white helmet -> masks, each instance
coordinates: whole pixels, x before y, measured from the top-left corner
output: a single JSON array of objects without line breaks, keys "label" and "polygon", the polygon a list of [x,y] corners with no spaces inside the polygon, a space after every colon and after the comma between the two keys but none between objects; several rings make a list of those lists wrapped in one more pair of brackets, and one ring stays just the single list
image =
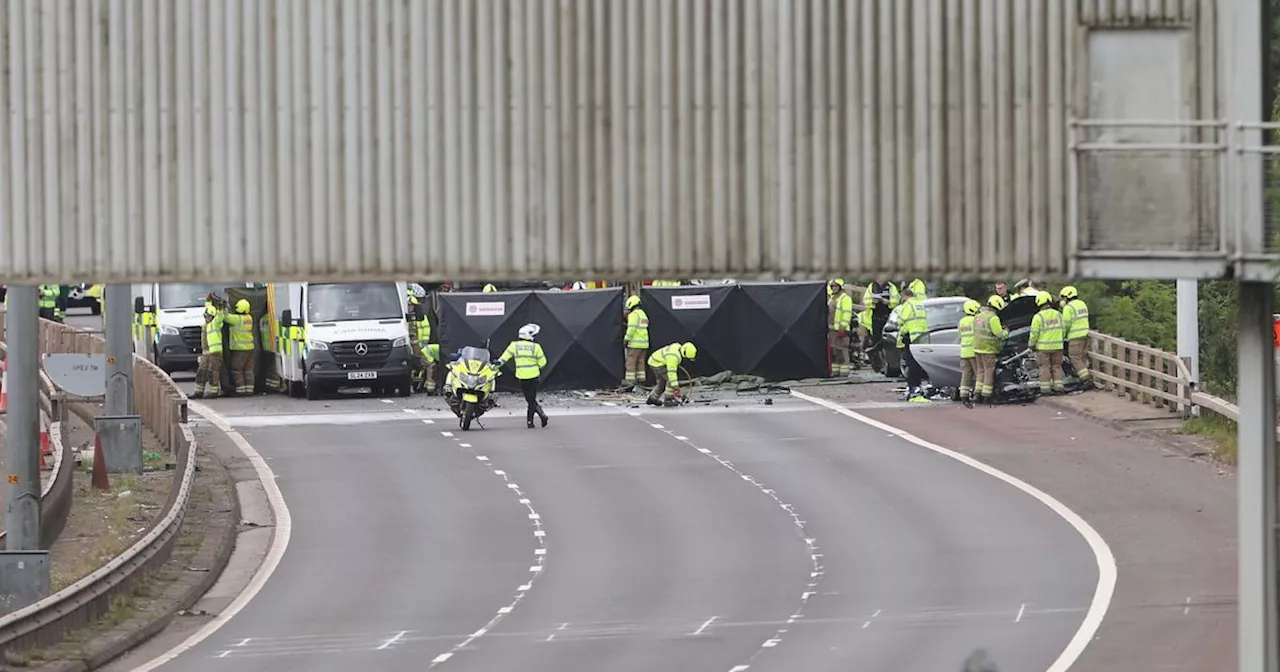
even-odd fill
[{"label": "white helmet", "polygon": [[521,327],[518,333],[519,339],[526,340],[533,340],[540,331],[540,326],[532,322]]}]

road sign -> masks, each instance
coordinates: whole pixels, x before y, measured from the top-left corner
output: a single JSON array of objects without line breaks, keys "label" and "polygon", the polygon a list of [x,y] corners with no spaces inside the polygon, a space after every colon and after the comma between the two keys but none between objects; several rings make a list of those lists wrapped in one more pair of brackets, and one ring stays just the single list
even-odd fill
[{"label": "road sign", "polygon": [[105,356],[101,354],[82,354],[60,353],[44,356],[43,363],[45,372],[56,386],[66,392],[80,396],[93,397],[106,395],[106,370],[107,364]]}]

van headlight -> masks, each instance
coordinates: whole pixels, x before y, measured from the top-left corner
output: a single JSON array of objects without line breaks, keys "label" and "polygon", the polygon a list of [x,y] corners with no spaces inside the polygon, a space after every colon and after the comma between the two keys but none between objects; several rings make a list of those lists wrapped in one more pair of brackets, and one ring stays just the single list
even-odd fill
[{"label": "van headlight", "polygon": [[175,336],[181,334],[178,328],[173,326],[167,325],[163,325],[159,327],[159,333],[165,335],[173,335]]},{"label": "van headlight", "polygon": [[409,336],[405,336],[394,339],[391,347],[401,347],[408,346],[409,342]]},{"label": "van headlight", "polygon": [[307,340],[307,347],[311,350],[329,350],[329,346],[328,342],[321,341],[315,340]]}]

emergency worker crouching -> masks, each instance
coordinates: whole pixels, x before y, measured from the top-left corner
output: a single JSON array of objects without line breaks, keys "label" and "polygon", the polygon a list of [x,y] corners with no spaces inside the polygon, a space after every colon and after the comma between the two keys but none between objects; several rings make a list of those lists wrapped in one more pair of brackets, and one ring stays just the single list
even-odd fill
[{"label": "emergency worker crouching", "polygon": [[975,349],[974,326],[975,318],[981,309],[981,304],[975,300],[970,299],[963,304],[964,317],[959,320],[958,327],[961,363],[961,380],[959,392],[960,399],[966,407],[973,408],[973,398],[976,378],[975,371]]},{"label": "emergency worker crouching", "polygon": [[974,361],[978,396],[987,404],[994,404],[996,365],[997,358],[1003,346],[1003,341],[1008,335],[1009,331],[1002,326],[997,313],[1007,307],[1004,299],[997,295],[992,295],[985,306],[980,309],[974,320]]},{"label": "emergency worker crouching", "polygon": [[678,372],[684,359],[695,360],[697,356],[697,349],[692,342],[681,343],[676,342],[659,349],[650,356],[647,363],[652,370],[655,380],[654,388],[646,400],[647,404],[657,406],[675,406],[679,403],[677,399],[680,395]]},{"label": "emergency worker crouching", "polygon": [[1029,347],[1034,351],[1038,372],[1040,394],[1061,394],[1065,392],[1063,377],[1063,359],[1064,335],[1062,314],[1054,307],[1052,294],[1043,290],[1036,297],[1036,303],[1040,310],[1032,319],[1030,327]]},{"label": "emergency worker crouching", "polygon": [[649,319],[639,296],[632,295],[625,302],[626,330],[624,337],[625,351],[625,372],[622,387],[631,389],[643,385],[646,379],[645,362],[645,355],[649,347]]},{"label": "emergency worker crouching", "polygon": [[502,366],[514,358],[516,370],[515,374],[527,404],[527,428],[534,428],[533,418],[535,414],[540,417],[542,428],[548,425],[548,417],[543,410],[537,398],[541,370],[547,366],[547,360],[541,345],[533,341],[540,330],[540,325],[530,323],[523,326],[518,333],[518,339],[509,344],[499,359]]},{"label": "emergency worker crouching", "polygon": [[229,327],[231,358],[230,367],[236,395],[253,395],[255,390],[255,374],[254,369],[255,357],[254,320],[250,312],[250,305],[247,299],[239,299],[235,305],[235,312],[226,315],[224,319]]}]

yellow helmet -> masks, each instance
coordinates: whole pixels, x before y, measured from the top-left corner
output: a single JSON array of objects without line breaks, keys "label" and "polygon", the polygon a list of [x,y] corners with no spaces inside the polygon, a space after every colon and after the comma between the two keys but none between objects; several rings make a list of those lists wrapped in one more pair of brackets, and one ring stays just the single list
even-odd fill
[{"label": "yellow helmet", "polygon": [[1060,291],[1060,297],[1069,300],[1074,299],[1078,297],[1078,290],[1073,286],[1065,286]]},{"label": "yellow helmet", "polygon": [[1046,291],[1040,291],[1036,296],[1036,302],[1038,306],[1045,306],[1051,303],[1053,299],[1052,295]]},{"label": "yellow helmet", "polygon": [[489,283],[483,287],[482,292],[487,293],[498,292],[497,288],[493,284]]},{"label": "yellow helmet", "polygon": [[249,302],[245,299],[239,299],[235,305],[236,313],[248,313],[250,310],[250,306]]},{"label": "yellow helmet", "polygon": [[987,305],[997,311],[1003,310],[1008,305],[1000,295],[991,295],[987,301]]},{"label": "yellow helmet", "polygon": [[641,297],[634,295],[628,297],[625,303],[625,309],[628,310],[634,309],[636,307],[641,303]]},{"label": "yellow helmet", "polygon": [[683,358],[693,360],[697,358],[697,347],[691,342],[686,342],[681,346],[680,351]]},{"label": "yellow helmet", "polygon": [[844,286],[845,282],[843,278],[834,278],[829,281],[829,285],[832,285],[840,287]]},{"label": "yellow helmet", "polygon": [[967,315],[975,315],[981,310],[981,304],[975,300],[969,298],[963,305],[963,312]]}]

